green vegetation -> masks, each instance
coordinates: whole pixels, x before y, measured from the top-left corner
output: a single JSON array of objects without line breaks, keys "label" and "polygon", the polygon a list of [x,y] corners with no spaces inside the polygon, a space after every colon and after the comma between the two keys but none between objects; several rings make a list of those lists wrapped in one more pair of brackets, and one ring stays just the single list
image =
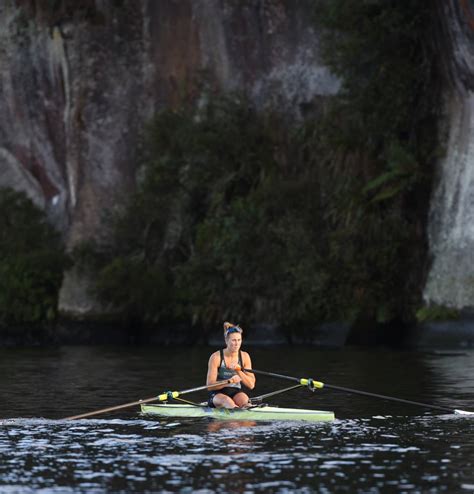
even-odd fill
[{"label": "green vegetation", "polygon": [[326,62],[342,81],[342,89],[333,103],[319,132],[323,153],[340,155],[340,162],[334,173],[334,232],[338,232],[338,243],[345,272],[349,273],[345,288],[352,292],[361,318],[383,322],[394,319],[413,320],[417,306],[421,303],[421,290],[426,267],[426,248],[425,227],[434,160],[438,152],[436,139],[437,131],[438,84],[433,30],[435,25],[431,6],[421,0],[389,0],[383,1],[319,0],[314,10],[315,19],[323,33],[323,52]]},{"label": "green vegetation", "polygon": [[[319,261],[316,246],[319,240],[312,224],[318,201],[313,170],[302,168],[302,151],[298,145],[299,135],[291,136],[278,115],[258,115],[244,99],[223,97],[203,106],[197,113],[191,110],[166,111],[157,115],[150,128],[149,139],[151,158],[144,166],[142,180],[124,215],[116,219],[113,245],[103,250],[111,254],[101,266],[97,288],[101,298],[123,308],[130,318],[140,314],[147,322],[165,318],[187,318],[206,323],[225,317],[250,320],[284,320],[287,315],[286,307],[291,303],[293,316],[307,313],[308,297],[314,296],[311,265]],[[307,269],[301,264],[301,249],[316,253],[306,261]],[[312,312],[321,310],[318,301]]]},{"label": "green vegetation", "polygon": [[205,325],[221,319],[274,322],[288,326],[311,326],[325,320],[362,320],[377,323],[414,318],[424,274],[425,244],[424,224],[430,188],[431,164],[435,147],[436,116],[433,112],[436,90],[432,89],[434,68],[429,43],[430,7],[420,0],[365,1],[334,0],[316,2],[315,16],[324,32],[323,49],[327,63],[343,82],[342,91],[331,103],[315,108],[315,116],[296,128],[276,112],[257,113],[244,97],[213,98],[198,109],[182,108],[157,114],[150,126],[146,146],[149,156],[141,169],[138,189],[122,213],[114,218],[114,234],[111,244],[96,252],[97,292],[103,300],[122,308],[125,316],[151,323],[167,319],[199,322]]},{"label": "green vegetation", "polygon": [[59,235],[46,221],[44,214],[23,194],[4,188],[0,191],[0,326],[6,327],[24,324],[41,324],[53,321],[56,315],[57,299],[62,277],[67,261]]},{"label": "green vegetation", "polygon": [[[323,29],[323,56],[333,72],[341,77],[343,83],[342,90],[333,111],[343,116],[337,121],[336,140],[347,148],[356,149],[363,147],[372,158],[377,160],[383,173],[392,172],[379,186],[399,185],[402,177],[412,176],[417,180],[417,167],[422,166],[420,159],[429,157],[435,146],[432,134],[436,120],[436,105],[439,87],[436,77],[434,21],[431,6],[421,0],[388,0],[381,2],[366,0],[355,2],[351,0],[318,0],[315,14]],[[391,187],[400,191],[403,187]]]},{"label": "green vegetation", "polygon": [[436,305],[427,305],[429,306],[424,306],[419,309],[416,314],[416,318],[419,323],[427,322],[457,320],[460,316],[459,310],[455,309],[444,306]]}]

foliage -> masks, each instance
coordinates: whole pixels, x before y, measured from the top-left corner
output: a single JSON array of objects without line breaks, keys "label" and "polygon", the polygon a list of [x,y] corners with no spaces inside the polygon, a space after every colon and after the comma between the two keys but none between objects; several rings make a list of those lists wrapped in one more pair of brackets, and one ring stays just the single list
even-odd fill
[{"label": "foliage", "polygon": [[440,321],[454,320],[459,319],[460,314],[458,310],[444,306],[436,305],[423,305],[416,313],[416,317],[417,321],[421,323],[425,322]]},{"label": "foliage", "polygon": [[432,7],[422,0],[386,0],[382,1],[364,0],[357,2],[350,0],[316,0],[315,19],[323,29],[323,56],[332,71],[342,78],[342,90],[338,102],[340,111],[346,109],[344,127],[346,143],[362,144],[374,156],[389,161],[389,155],[394,145],[403,148],[405,153],[412,154],[421,137],[425,137],[424,127],[433,117],[432,99],[437,88],[433,81],[435,49],[431,31],[433,25]]},{"label": "foliage", "polygon": [[[244,99],[236,97],[218,99],[201,107],[197,114],[190,110],[165,111],[156,116],[149,130],[150,160],[145,164],[138,192],[131,200],[125,213],[116,219],[114,239],[109,262],[105,263],[99,273],[97,289],[102,298],[124,308],[128,315],[139,313],[148,321],[166,317],[190,317],[205,323],[224,317],[264,318],[273,320],[285,317],[283,311],[285,297],[295,298],[301,281],[294,279],[300,267],[299,238],[317,198],[312,192],[314,180],[298,168],[298,163],[289,161],[290,153],[299,154],[294,144],[284,143],[291,140],[278,115],[258,115]],[[303,210],[305,218],[294,224],[291,217],[300,215]]]},{"label": "foliage", "polygon": [[[352,293],[362,315],[383,323],[393,318],[411,319],[419,302],[424,273],[426,253],[425,225],[436,146],[436,113],[437,87],[434,48],[431,40],[432,14],[430,6],[421,0],[392,0],[382,1],[320,0],[316,2],[315,18],[323,33],[322,51],[325,61],[342,80],[342,88],[318,130],[318,150],[322,153],[339,153],[342,163],[334,168],[334,184],[332,205],[327,206],[332,213],[336,241],[333,253],[338,252],[348,278],[342,286]],[[343,172],[346,177],[345,181],[340,178]]]},{"label": "foliage", "polygon": [[425,250],[424,224],[435,142],[436,116],[432,110],[437,88],[432,88],[434,70],[427,33],[430,25],[429,8],[420,0],[396,0],[378,1],[317,0],[316,18],[325,33],[322,46],[326,61],[342,81],[342,90],[329,106],[319,108],[319,117],[292,128],[277,111],[259,114],[244,97],[229,96],[201,101],[197,109],[183,107],[158,113],[151,124],[145,146],[150,156],[141,169],[138,189],[122,213],[114,219],[114,238],[97,259],[97,293],[105,300],[122,308],[126,316],[152,322],[165,319],[190,319],[206,324],[226,318],[241,320],[312,326],[324,320],[365,318],[380,323],[412,317],[419,300]]},{"label": "foliage", "polygon": [[45,216],[24,194],[3,188],[0,193],[0,326],[5,326],[34,323],[39,324],[52,321],[56,314],[58,292],[61,284],[63,269],[68,265],[59,234],[47,223]]}]

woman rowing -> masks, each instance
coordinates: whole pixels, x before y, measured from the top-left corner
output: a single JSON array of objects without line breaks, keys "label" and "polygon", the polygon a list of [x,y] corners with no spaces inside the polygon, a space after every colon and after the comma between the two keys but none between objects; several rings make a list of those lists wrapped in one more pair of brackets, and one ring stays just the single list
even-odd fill
[{"label": "woman rowing", "polygon": [[248,353],[240,350],[242,343],[242,334],[243,330],[237,325],[226,322],[224,324],[224,336],[226,344],[226,348],[215,352],[210,356],[206,383],[208,386],[219,381],[229,380],[230,382],[219,387],[213,387],[209,395],[208,403],[210,407],[234,408],[239,407],[239,408],[246,407],[249,403],[249,397],[242,389],[242,385],[249,389],[255,388],[255,377],[253,373],[245,373],[240,369],[251,369],[251,360]]}]

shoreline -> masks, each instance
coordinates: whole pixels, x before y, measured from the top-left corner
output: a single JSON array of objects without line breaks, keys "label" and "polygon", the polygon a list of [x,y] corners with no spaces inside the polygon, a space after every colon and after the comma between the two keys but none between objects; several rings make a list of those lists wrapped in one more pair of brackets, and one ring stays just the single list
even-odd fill
[{"label": "shoreline", "polygon": [[[271,325],[260,325],[252,327],[245,333],[245,343],[250,346],[306,346],[317,349],[340,349],[347,346],[374,347],[387,347],[395,349],[420,350],[428,349],[474,349],[474,317],[470,315],[454,321],[440,321],[424,323],[408,328],[380,328],[366,332],[354,338],[354,331],[345,323],[326,323],[314,328],[284,330]],[[0,328],[0,348],[25,347],[73,346],[78,345],[90,346],[99,345],[159,345],[163,346],[182,345],[188,346],[205,345],[212,347],[221,345],[222,335],[220,330],[209,333],[203,333],[196,329],[181,325],[149,329],[134,329],[133,327],[110,323],[100,323],[63,321],[54,326],[44,327],[27,326],[12,328]]]}]

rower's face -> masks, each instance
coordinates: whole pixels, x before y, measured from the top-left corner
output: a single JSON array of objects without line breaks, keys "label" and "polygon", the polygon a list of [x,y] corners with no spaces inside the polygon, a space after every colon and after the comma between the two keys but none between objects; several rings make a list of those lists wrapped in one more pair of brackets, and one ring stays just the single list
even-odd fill
[{"label": "rower's face", "polygon": [[242,342],[242,338],[241,334],[237,333],[233,333],[228,336],[226,340],[227,346],[230,351],[237,351],[240,349]]}]

